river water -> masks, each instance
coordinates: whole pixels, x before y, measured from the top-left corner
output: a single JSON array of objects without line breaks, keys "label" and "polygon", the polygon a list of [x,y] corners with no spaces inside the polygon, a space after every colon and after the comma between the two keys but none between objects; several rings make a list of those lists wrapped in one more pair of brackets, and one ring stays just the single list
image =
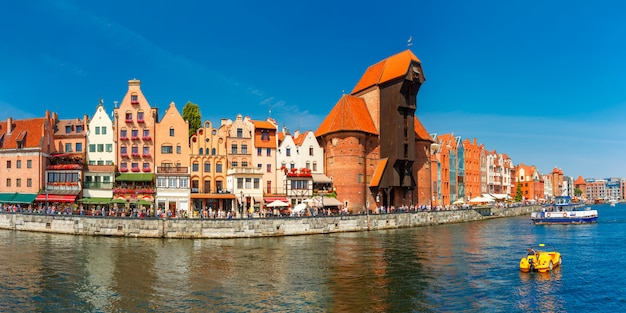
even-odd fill
[{"label": "river water", "polygon": [[[271,238],[202,240],[144,239],[75,236],[7,231],[0,231],[0,264],[2,271],[0,282],[0,311],[67,312],[485,312],[558,312],[623,311],[626,306],[626,273],[623,269],[626,264],[626,203],[613,207],[606,205],[594,206],[599,212],[599,223],[588,225],[554,225],[534,226],[526,216],[457,224],[384,231]],[[550,273],[520,273],[518,264],[528,247],[540,244],[555,248],[563,254],[563,266]]]}]

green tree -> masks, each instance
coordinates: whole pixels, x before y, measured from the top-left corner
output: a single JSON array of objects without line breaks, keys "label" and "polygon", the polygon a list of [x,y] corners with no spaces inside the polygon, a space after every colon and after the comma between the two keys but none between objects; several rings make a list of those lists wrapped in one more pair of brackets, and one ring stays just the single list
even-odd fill
[{"label": "green tree", "polygon": [[582,190],[579,188],[575,188],[574,193],[575,196],[580,197],[582,194]]},{"label": "green tree", "polygon": [[182,116],[184,120],[188,121],[189,125],[189,137],[196,133],[197,129],[201,128],[202,120],[201,113],[198,105],[190,102],[188,102],[184,107],[182,112]]},{"label": "green tree", "polygon": [[521,183],[518,183],[516,189],[515,201],[517,202],[521,202],[523,197],[522,194]]}]

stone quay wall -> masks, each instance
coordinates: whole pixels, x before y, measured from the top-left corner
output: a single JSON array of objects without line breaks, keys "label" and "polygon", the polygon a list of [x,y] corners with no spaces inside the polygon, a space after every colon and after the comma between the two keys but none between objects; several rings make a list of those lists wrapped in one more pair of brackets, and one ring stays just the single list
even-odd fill
[{"label": "stone quay wall", "polygon": [[97,217],[73,215],[48,215],[21,213],[0,213],[0,229],[78,235],[131,237],[142,238],[180,238],[209,239],[244,238],[323,234],[394,229],[476,221],[494,218],[528,215],[540,207],[532,206],[519,206],[521,207],[499,208],[487,207],[462,210],[416,212],[364,215],[351,215],[286,218],[220,219],[172,219]]}]

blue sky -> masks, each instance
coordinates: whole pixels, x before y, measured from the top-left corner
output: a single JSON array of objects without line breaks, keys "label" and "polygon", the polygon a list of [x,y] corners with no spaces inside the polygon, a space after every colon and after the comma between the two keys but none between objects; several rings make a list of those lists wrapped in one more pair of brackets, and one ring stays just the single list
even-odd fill
[{"label": "blue sky", "polygon": [[46,109],[58,112],[62,119],[92,115],[100,97],[109,111],[126,93],[128,79],[139,78],[148,101],[162,111],[173,100],[181,111],[187,101],[199,104],[203,118],[217,124],[221,118],[234,118],[240,113],[261,120],[270,115],[291,130],[315,130],[343,94],[350,92],[368,66],[407,48],[407,39],[413,37],[411,49],[421,60],[427,81],[419,91],[417,115],[430,133],[450,133],[484,143],[487,149],[508,154],[514,162],[537,166],[543,174],[558,166],[568,176],[591,178],[626,177],[626,122],[626,75],[622,74],[626,66],[626,3],[619,1],[420,1],[372,2],[310,1],[217,1],[44,1],[7,1],[0,13],[0,119],[43,116]]}]

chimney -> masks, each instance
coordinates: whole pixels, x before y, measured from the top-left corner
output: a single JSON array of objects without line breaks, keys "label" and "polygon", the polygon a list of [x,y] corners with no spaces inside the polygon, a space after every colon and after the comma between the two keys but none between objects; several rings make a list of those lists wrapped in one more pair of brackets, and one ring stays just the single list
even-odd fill
[{"label": "chimney", "polygon": [[13,128],[12,122],[12,118],[11,117],[7,117],[7,133],[9,136],[12,132]]}]

